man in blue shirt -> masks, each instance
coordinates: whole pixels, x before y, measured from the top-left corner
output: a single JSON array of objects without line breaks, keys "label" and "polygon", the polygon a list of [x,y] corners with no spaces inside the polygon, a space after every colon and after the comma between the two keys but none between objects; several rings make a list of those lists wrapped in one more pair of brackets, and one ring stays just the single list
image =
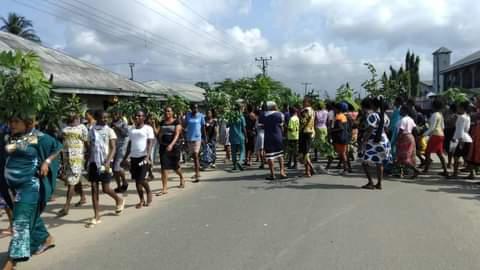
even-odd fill
[{"label": "man in blue shirt", "polygon": [[184,127],[186,130],[186,139],[188,146],[189,151],[192,155],[194,162],[195,174],[193,177],[195,183],[199,182],[200,175],[200,171],[199,154],[201,146],[202,140],[206,138],[205,122],[205,118],[203,114],[198,111],[198,105],[192,103],[190,106],[191,111],[187,113],[185,118]]}]

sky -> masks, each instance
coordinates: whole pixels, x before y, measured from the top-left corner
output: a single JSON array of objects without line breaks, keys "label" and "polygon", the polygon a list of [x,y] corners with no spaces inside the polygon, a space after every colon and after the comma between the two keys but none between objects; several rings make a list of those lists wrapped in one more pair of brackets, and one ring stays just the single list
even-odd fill
[{"label": "sky", "polygon": [[335,90],[348,81],[359,93],[363,93],[360,84],[370,76],[363,63],[371,62],[380,74],[391,65],[398,68],[402,63],[408,49],[421,57],[421,80],[432,80],[433,64],[432,52],[443,46],[452,50],[452,62],[479,50],[480,36],[475,34],[480,28],[480,20],[473,20],[480,12],[480,2],[468,0],[292,0],[0,0],[0,16],[5,16],[10,12],[15,12],[33,21],[34,26],[44,45],[93,63],[126,76],[130,75],[129,62],[135,63],[134,76],[137,81],[160,80],[189,83],[200,81],[214,82],[229,78],[235,79],[247,76],[254,76],[260,72],[256,57],[272,57],[268,67],[268,74],[298,92],[303,93],[302,81],[312,83],[308,88],[334,96]]}]

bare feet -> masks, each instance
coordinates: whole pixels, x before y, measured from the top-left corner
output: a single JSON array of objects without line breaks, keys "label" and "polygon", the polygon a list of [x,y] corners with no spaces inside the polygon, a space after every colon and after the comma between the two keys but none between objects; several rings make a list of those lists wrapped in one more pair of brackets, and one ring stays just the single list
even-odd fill
[{"label": "bare feet", "polygon": [[117,204],[115,212],[117,215],[121,214],[123,212],[125,205],[125,199],[120,199],[122,200],[120,204]]},{"label": "bare feet", "polygon": [[12,270],[16,269],[16,264],[17,263],[13,262],[9,257],[3,267],[3,270]]}]

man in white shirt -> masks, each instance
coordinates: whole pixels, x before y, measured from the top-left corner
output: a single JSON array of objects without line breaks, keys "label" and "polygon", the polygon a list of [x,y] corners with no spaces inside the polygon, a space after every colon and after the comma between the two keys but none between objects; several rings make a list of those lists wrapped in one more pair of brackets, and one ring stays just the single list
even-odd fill
[{"label": "man in white shirt", "polygon": [[[136,206],[137,209],[150,205],[152,201],[152,193],[149,184],[146,180],[146,176],[148,171],[148,166],[152,161],[150,160],[152,148],[155,138],[153,129],[150,125],[145,125],[145,111],[139,110],[135,115],[135,125],[129,131],[129,141],[125,157],[124,162],[130,157],[130,171],[132,178],[136,183],[136,187],[140,200],[140,201]],[[147,196],[146,202],[144,196],[144,190]]]}]

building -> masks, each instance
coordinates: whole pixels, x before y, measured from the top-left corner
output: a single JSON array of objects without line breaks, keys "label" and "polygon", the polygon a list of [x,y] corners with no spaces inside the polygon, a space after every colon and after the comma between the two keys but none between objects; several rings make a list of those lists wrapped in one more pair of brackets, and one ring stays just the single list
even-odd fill
[{"label": "building", "polygon": [[102,68],[98,66],[68,55],[61,51],[45,47],[39,44],[5,32],[0,32],[0,51],[18,50],[35,52],[40,58],[41,65],[46,78],[53,77],[52,85],[53,83],[52,91],[58,94],[77,94],[86,103],[89,108],[96,109],[104,109],[117,98],[122,98],[136,96],[152,97],[161,100],[165,100],[169,91],[160,89],[153,89],[141,83],[129,80],[125,77]]},{"label": "building", "polygon": [[420,81],[419,86],[421,96],[422,95],[426,95],[426,94],[434,92],[434,90],[433,81]]},{"label": "building", "polygon": [[451,53],[449,49],[443,47],[433,53],[434,57],[433,91],[437,93],[450,89],[448,88],[460,88],[470,90],[480,90],[480,50],[450,65]]},{"label": "building", "polygon": [[156,81],[148,81],[143,84],[157,91],[165,92],[169,96],[179,96],[185,99],[190,102],[199,103],[203,103],[206,97],[206,93],[205,89],[198,87],[194,85],[179,83],[168,82],[155,80]]}]

